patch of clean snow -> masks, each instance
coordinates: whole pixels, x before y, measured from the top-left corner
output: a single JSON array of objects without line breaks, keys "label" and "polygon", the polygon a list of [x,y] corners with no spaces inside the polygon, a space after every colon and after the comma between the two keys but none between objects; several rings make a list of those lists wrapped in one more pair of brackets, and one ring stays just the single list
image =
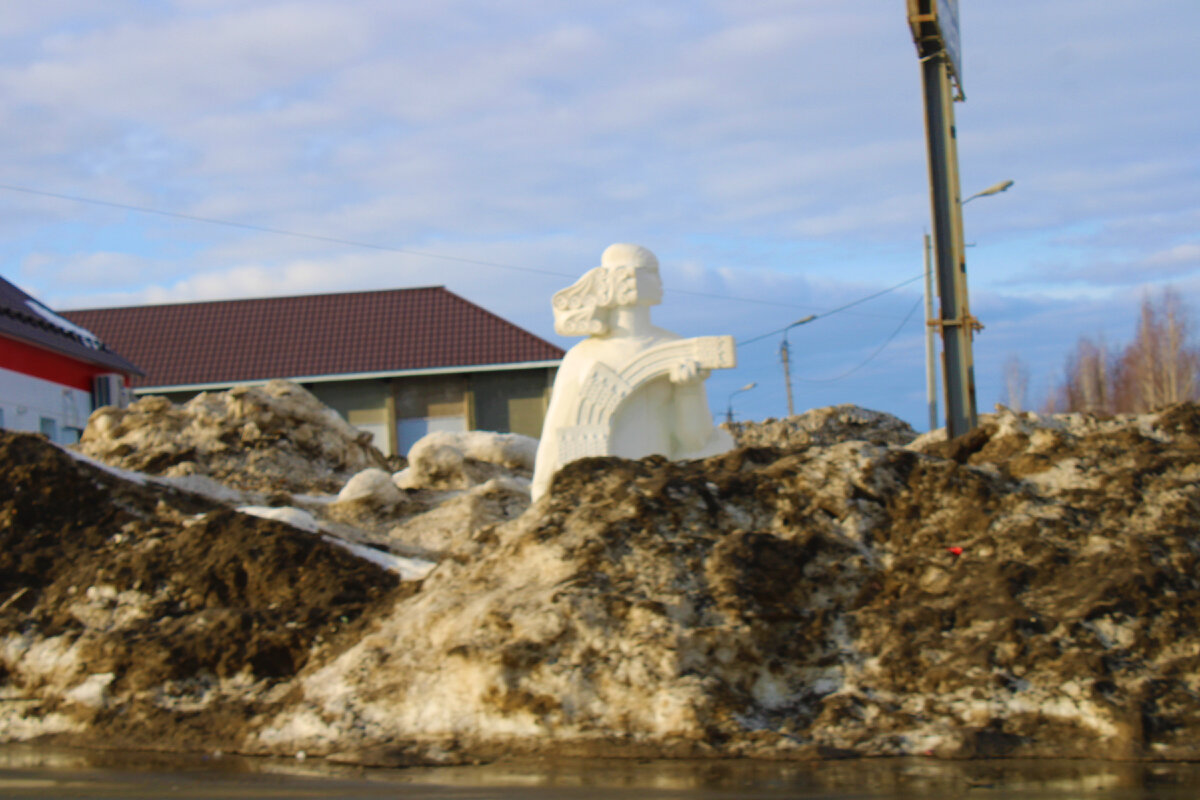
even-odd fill
[{"label": "patch of clean snow", "polygon": [[97,336],[90,331],[69,321],[32,299],[28,299],[25,304],[38,315],[55,326],[77,336],[88,347],[98,350],[103,349],[102,343]]},{"label": "patch of clean snow", "polygon": [[512,468],[533,469],[538,439],[514,433],[499,433],[484,431],[464,431],[460,432],[440,431],[428,434],[413,445],[409,455],[410,462],[420,458],[421,451],[441,447],[450,447],[460,452],[464,457]]},{"label": "patch of clean snow", "polygon": [[110,695],[108,688],[115,678],[115,672],[90,674],[84,681],[65,693],[65,697],[80,704],[96,708],[104,708],[108,703]]},{"label": "patch of clean snow", "polygon": [[296,742],[320,743],[335,742],[345,734],[340,728],[327,722],[318,715],[310,711],[302,711],[289,714],[258,734],[259,740],[268,745],[290,745]]},{"label": "patch of clean snow", "polygon": [[[59,712],[44,714],[34,710],[28,717],[22,707],[0,709],[0,739],[7,742],[18,741],[27,741],[50,735],[83,731],[86,727],[84,723],[78,722]],[[16,704],[21,707],[26,704]]]},{"label": "patch of clean snow", "polygon": [[150,478],[145,474],[112,466],[101,461],[68,448],[57,445],[64,452],[76,460],[87,464],[121,479],[140,485],[146,485]]},{"label": "patch of clean snow", "polygon": [[206,475],[195,474],[173,476],[167,475],[149,478],[156,483],[172,487],[179,490],[199,495],[223,504],[231,504],[244,503],[246,499],[246,494],[230,487]]},{"label": "patch of clean snow", "polygon": [[312,514],[299,508],[289,507],[242,506],[236,509],[238,512],[266,519],[278,521],[309,533],[317,533],[321,531],[321,525]]},{"label": "patch of clean snow", "polygon": [[538,440],[520,434],[479,431],[452,432],[439,431],[428,434],[413,445],[408,454],[408,467],[392,476],[397,486],[402,489],[448,488],[447,481],[457,484],[455,488],[462,488],[482,481],[476,465],[489,464],[509,470],[519,469],[532,470]]},{"label": "patch of clean snow", "polygon": [[322,538],[330,543],[340,547],[361,558],[365,559],[399,575],[401,580],[408,581],[423,580],[437,564],[423,559],[408,558],[381,551],[367,546],[356,544],[327,535]]},{"label": "patch of clean snow", "polygon": [[403,500],[403,495],[394,483],[391,475],[385,470],[373,467],[358,472],[344,486],[337,496],[337,502],[369,501],[388,506],[395,505]]},{"label": "patch of clean snow", "polygon": [[74,638],[66,635],[47,638],[18,634],[7,636],[0,644],[0,657],[9,671],[21,676],[27,683],[54,682],[63,676],[72,675],[79,665],[79,655]]}]

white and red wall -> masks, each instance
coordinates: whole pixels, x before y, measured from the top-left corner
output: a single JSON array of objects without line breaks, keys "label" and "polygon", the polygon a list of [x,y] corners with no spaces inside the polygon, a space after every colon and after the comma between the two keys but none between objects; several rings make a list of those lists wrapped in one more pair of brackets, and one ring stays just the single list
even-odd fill
[{"label": "white and red wall", "polygon": [[0,427],[15,431],[42,432],[55,442],[69,444],[77,441],[93,408],[92,397],[93,378],[111,373],[112,369],[38,347],[22,341],[0,336]]}]

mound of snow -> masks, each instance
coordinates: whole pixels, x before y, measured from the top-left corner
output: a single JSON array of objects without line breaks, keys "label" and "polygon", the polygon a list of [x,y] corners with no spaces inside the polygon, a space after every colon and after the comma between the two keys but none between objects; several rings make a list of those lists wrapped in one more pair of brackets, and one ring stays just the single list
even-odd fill
[{"label": "mound of snow", "polygon": [[272,492],[335,491],[349,475],[385,464],[382,454],[370,445],[370,435],[355,429],[303,388],[281,380],[259,387],[238,387],[222,393],[203,393],[180,406],[161,397],[147,396],[126,408],[104,407],[93,413],[78,445],[81,452],[114,466],[155,475],[204,474],[236,489]]},{"label": "mound of snow", "polygon": [[341,490],[337,496],[337,503],[367,503],[384,507],[394,506],[403,500],[403,496],[393,481],[391,474],[382,469],[372,467],[354,475]]},{"label": "mound of snow", "polygon": [[463,489],[480,484],[504,474],[514,474],[528,478],[532,472],[538,440],[520,434],[479,431],[462,432],[434,432],[420,439],[411,449],[408,456],[409,466],[394,475],[396,485],[402,489]]},{"label": "mound of snow", "polygon": [[[797,437],[846,436],[838,444],[742,449],[701,461],[586,459],[565,466],[548,497],[516,520],[493,528],[489,544],[468,558],[444,560],[413,597],[391,608],[353,648],[299,676],[303,698],[271,720],[263,732],[296,731],[287,746],[315,752],[399,741],[448,742],[479,752],[553,751],[600,741],[675,753],[807,757],[823,752],[893,755],[1196,758],[1200,710],[1194,693],[1200,623],[1200,480],[1200,407],[1188,405],[1143,418],[1105,419],[996,415],[964,437],[918,449],[870,443],[882,421],[885,436],[903,435],[883,417],[842,411],[813,415],[785,430]],[[327,721],[322,732],[299,732],[312,718]]]},{"label": "mound of snow", "polygon": [[419,551],[439,556],[448,554],[469,555],[476,553],[491,528],[520,516],[530,505],[530,481],[524,478],[500,476],[444,500],[425,512],[409,518],[392,528],[388,533],[389,539],[396,544]]},{"label": "mound of snow", "polygon": [[811,446],[826,446],[845,441],[863,441],[881,445],[906,445],[918,436],[908,423],[887,413],[870,410],[850,404],[815,409],[784,419],[769,418],[761,422],[735,422],[724,426],[732,433],[738,446],[768,446],[793,449]]}]

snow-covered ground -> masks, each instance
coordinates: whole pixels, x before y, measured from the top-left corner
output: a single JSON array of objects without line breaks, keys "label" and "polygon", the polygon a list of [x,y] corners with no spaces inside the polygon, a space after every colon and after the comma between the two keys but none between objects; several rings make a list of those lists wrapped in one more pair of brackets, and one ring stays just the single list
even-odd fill
[{"label": "snow-covered ground", "polygon": [[[1187,405],[1136,418],[988,414],[978,430],[958,440],[916,435],[897,419],[850,406],[733,428],[746,448],[698,462],[588,460],[566,467],[550,495],[529,505],[530,440],[486,433],[437,437],[416,447],[406,470],[391,475],[339,425],[313,429],[326,414],[288,386],[166,408],[152,401],[121,416],[102,414],[85,458],[67,455],[32,436],[0,435],[6,481],[0,483],[0,559],[0,664],[5,671],[0,735],[10,740],[71,733],[76,741],[266,753],[336,754],[345,761],[445,762],[503,752],[812,758],[830,754],[1199,758],[1200,542],[1200,409]],[[291,460],[293,443],[262,445],[290,429],[324,454],[275,489],[270,482]],[[235,430],[241,451],[225,452],[212,443]],[[120,446],[144,442],[154,459]]]}]

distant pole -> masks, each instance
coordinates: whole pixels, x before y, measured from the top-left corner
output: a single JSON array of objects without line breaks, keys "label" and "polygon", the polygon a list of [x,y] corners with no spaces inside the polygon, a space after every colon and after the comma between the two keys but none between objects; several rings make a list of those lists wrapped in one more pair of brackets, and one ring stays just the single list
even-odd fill
[{"label": "distant pole", "polygon": [[781,358],[785,382],[788,411],[788,417],[794,416],[794,408],[792,382],[790,376],[790,369],[789,346],[785,329],[780,349]]},{"label": "distant pole", "polygon": [[727,405],[726,418],[726,423],[732,425],[734,421],[733,409],[732,405],[733,399],[736,395],[753,389],[757,386],[756,382],[751,382],[730,393]]},{"label": "distant pole", "polygon": [[786,387],[789,417],[794,415],[794,410],[792,384],[790,376],[790,350],[786,332],[795,327],[809,323],[818,318],[817,314],[810,314],[802,318],[796,320],[781,330],[783,336],[780,349],[780,354],[783,368]]},{"label": "distant pole", "polygon": [[934,328],[938,322],[933,318],[932,277],[932,244],[930,234],[925,234],[923,238],[924,264],[924,305],[926,323],[925,334],[927,398],[930,431],[938,429],[937,390],[937,373],[934,337]]}]

